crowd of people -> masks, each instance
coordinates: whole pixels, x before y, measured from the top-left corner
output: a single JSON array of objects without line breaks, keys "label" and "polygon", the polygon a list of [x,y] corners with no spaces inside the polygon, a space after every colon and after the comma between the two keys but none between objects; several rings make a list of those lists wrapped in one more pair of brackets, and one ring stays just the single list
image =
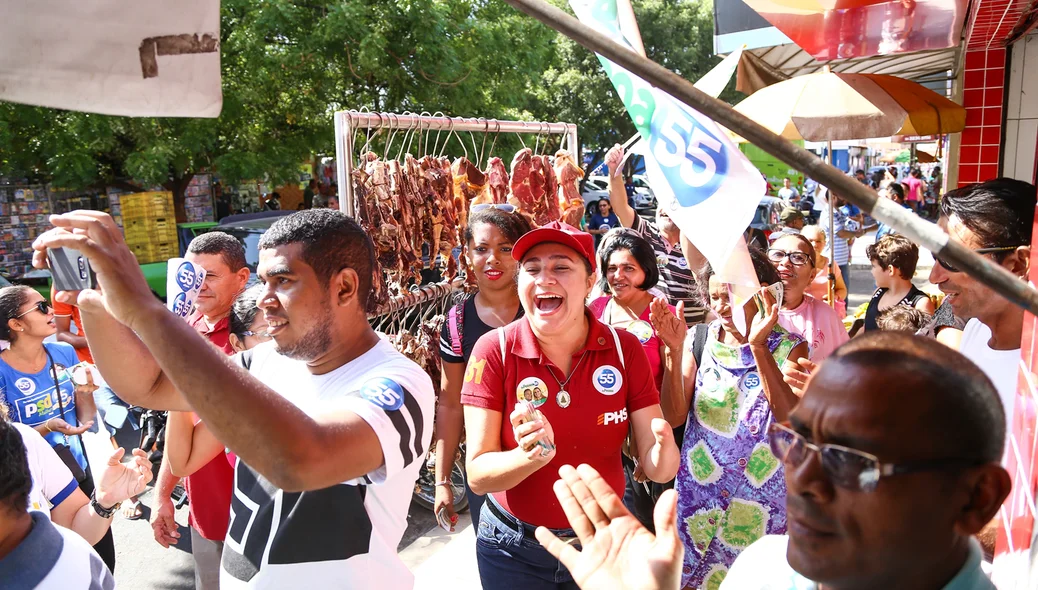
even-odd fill
[{"label": "crowd of people", "polygon": [[[53,295],[55,306],[25,286],[0,289],[0,338],[11,342],[0,364],[0,578],[20,588],[71,580],[111,588],[115,564],[110,522],[121,502],[134,500],[151,480],[151,464],[139,449],[126,463],[119,448],[95,477],[81,441],[98,411],[118,429],[132,406],[169,412],[151,522],[156,541],[166,547],[180,542],[171,496],[181,480],[187,490],[196,588],[361,587],[411,588],[415,580],[397,555],[415,481],[431,448],[435,451],[435,513],[448,529],[458,522],[450,471],[460,447],[465,446],[468,504],[476,530],[475,558],[483,588],[993,588],[983,568],[991,554],[999,507],[1011,490],[1003,453],[1012,417],[1024,311],[938,257],[929,279],[945,294],[941,310],[913,285],[918,246],[892,231],[867,249],[877,287],[858,337],[847,334],[838,304],[847,298],[846,242],[862,235],[861,215],[831,194],[836,224],[808,225],[796,206],[765,249],[749,249],[760,289],[752,299],[738,299],[661,206],[653,221],[640,216],[626,200],[619,145],[608,153],[610,202],[599,207],[589,233],[557,221],[538,227],[509,204],[472,208],[463,235],[477,289],[449,308],[440,335],[440,384],[373,330],[366,315],[374,265],[373,243],[356,222],[335,210],[315,208],[278,219],[262,237],[254,288],[241,241],[216,231],[194,238],[185,257],[206,271],[204,286],[187,322],[168,312],[147,286],[111,217],[83,210],[53,217],[55,228],[35,241],[35,262],[42,267],[47,248],[72,247],[89,257],[99,289]],[[1030,183],[998,179],[953,190],[941,198],[939,224],[954,239],[1026,281],[1036,192]],[[100,388],[76,350],[88,352],[104,385]],[[832,279],[826,243],[838,241]]]}]

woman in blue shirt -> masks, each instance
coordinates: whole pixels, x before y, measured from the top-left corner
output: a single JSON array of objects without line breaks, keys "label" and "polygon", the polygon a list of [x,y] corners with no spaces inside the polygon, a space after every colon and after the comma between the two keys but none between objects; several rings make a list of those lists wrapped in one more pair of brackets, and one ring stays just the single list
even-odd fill
[{"label": "woman in blue shirt", "polygon": [[595,245],[597,249],[603,235],[611,229],[621,227],[620,221],[611,208],[611,204],[609,200],[603,198],[597,202],[597,212],[593,214],[587,232],[595,236]]},{"label": "woman in blue shirt", "polygon": [[[43,341],[57,332],[53,311],[46,298],[27,286],[11,286],[0,289],[0,340],[10,341],[10,347],[0,353],[0,402],[6,406],[12,421],[30,426],[41,434],[69,467],[86,496],[93,494],[94,483],[80,435],[92,427],[96,408],[93,398],[94,384],[77,385],[67,370],[79,363],[75,350],[70,344]],[[114,545],[110,529],[94,548],[114,573],[115,558]]]}]

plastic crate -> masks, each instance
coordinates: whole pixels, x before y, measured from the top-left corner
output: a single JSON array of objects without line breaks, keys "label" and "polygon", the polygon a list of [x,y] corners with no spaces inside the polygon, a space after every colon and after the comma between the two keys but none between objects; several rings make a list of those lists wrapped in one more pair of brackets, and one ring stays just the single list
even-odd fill
[{"label": "plastic crate", "polygon": [[145,192],[123,195],[120,200],[120,204],[122,216],[126,219],[140,219],[173,217],[174,213],[172,192]]},{"label": "plastic crate", "polygon": [[176,257],[179,253],[177,245],[168,243],[163,244],[137,243],[129,245],[139,264],[146,264],[158,262],[164,262],[171,258]]}]

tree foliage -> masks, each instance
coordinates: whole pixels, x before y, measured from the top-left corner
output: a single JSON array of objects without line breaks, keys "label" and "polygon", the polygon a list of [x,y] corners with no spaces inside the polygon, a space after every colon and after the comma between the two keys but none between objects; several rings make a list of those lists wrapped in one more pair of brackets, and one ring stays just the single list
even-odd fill
[{"label": "tree foliage", "polygon": [[[222,115],[215,119],[142,118],[111,117],[0,102],[0,175],[31,178],[66,188],[165,185],[179,197],[191,176],[202,169],[216,171],[229,184],[260,177],[278,183],[295,178],[299,164],[314,154],[334,154],[333,113],[340,109],[367,107],[373,111],[432,112],[492,118],[563,120],[579,124],[583,144],[603,147],[633,135],[633,126],[593,54],[497,0],[223,0],[221,8]],[[693,81],[712,66],[712,18],[709,0],[635,0],[635,7],[649,56]],[[500,138],[498,155],[515,146],[515,138]]]}]

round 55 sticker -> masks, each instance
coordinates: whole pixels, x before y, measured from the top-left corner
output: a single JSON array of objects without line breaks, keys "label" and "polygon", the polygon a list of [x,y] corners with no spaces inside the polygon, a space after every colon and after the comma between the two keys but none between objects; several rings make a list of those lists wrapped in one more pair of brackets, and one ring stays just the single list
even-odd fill
[{"label": "round 55 sticker", "polygon": [[372,403],[386,411],[394,411],[399,409],[403,405],[405,396],[403,388],[393,380],[386,378],[376,378],[365,383],[360,390],[362,397]]},{"label": "round 55 sticker", "polygon": [[593,385],[597,391],[605,395],[614,395],[619,391],[623,383],[623,377],[619,370],[610,365],[605,365],[596,369],[593,375],[592,380]]}]

